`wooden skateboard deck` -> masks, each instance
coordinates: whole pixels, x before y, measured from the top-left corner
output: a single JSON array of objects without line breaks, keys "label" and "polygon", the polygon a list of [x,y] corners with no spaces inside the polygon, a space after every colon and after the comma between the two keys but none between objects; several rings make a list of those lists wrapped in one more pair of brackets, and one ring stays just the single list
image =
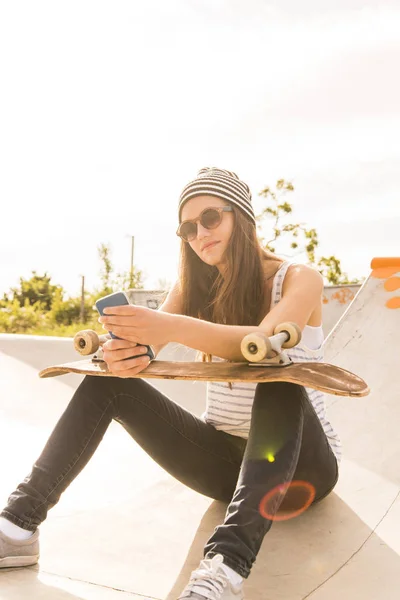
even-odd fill
[{"label": "wooden skateboard deck", "polygon": [[[173,362],[154,360],[142,371],[132,377],[148,379],[164,379],[260,383],[277,381],[288,382],[301,385],[334,395],[350,397],[360,397],[368,395],[370,391],[365,381],[356,375],[342,368],[330,364],[317,362],[293,363],[286,366],[255,366],[248,363],[228,362]],[[96,376],[116,376],[108,370],[105,361],[94,361],[89,358],[42,369],[38,376],[44,378],[57,376],[69,373]]]}]

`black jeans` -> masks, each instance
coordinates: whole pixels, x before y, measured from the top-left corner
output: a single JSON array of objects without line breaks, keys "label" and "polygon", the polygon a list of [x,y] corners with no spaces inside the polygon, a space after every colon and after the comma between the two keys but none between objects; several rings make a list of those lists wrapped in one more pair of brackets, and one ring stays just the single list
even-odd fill
[{"label": "black jeans", "polygon": [[224,523],[217,527],[205,546],[204,554],[208,559],[220,552],[224,557],[224,562],[247,579],[265,535],[272,525],[274,514],[285,505],[285,494],[277,494],[266,515],[259,512],[260,502],[274,487],[296,480],[308,481],[315,489],[315,502],[326,496],[335,486],[338,476],[337,461],[328,443],[319,420],[303,387],[289,383],[262,383],[257,385],[248,440],[219,431],[178,405],[144,380],[134,379],[86,377],[77,389],[29,474],[11,495],[1,515],[22,528],[33,531],[45,520],[48,510],[58,502],[62,493],[89,461],[113,419],[120,423],[141,447],[160,465],[174,477],[197,492],[228,504]]}]

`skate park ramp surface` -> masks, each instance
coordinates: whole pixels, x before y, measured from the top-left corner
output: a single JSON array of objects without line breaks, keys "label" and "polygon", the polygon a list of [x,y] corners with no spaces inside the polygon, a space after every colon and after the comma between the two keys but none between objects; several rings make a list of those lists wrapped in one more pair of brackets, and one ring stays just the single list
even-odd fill
[{"label": "skate park ramp surface", "polygon": [[[400,263],[399,259],[373,259],[370,275],[325,342],[325,360],[355,372],[366,380],[372,393],[364,398],[327,397],[328,416],[343,441],[343,456],[338,484],[329,496],[296,518],[274,523],[266,537],[250,577],[244,585],[245,600],[336,600],[340,598],[355,600],[398,600],[400,593],[400,434],[400,356],[398,339],[400,330]],[[198,494],[174,479],[153,462],[117,423],[113,422],[89,463],[67,490],[41,527],[41,555],[39,565],[22,569],[0,570],[0,599],[37,598],[43,600],[177,599],[200,561],[204,544],[224,517],[226,505]],[[0,414],[0,448],[1,454],[0,505],[5,506],[8,495],[29,472],[80,380],[77,375],[42,380],[37,376],[40,368],[75,358],[71,340],[0,334],[0,371],[1,381]],[[205,384],[197,382],[150,380],[153,384],[174,400],[198,415],[204,410]],[[194,352],[170,345],[159,356],[163,359],[191,360]]]}]

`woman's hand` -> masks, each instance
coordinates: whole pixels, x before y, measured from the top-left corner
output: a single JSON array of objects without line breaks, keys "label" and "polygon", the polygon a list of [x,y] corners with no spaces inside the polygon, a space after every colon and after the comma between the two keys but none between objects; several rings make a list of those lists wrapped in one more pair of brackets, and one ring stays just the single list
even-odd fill
[{"label": "woman's hand", "polygon": [[138,355],[146,353],[147,349],[135,343],[124,340],[111,339],[103,344],[103,357],[108,366],[108,369],[116,376],[124,378],[131,377],[145,369],[150,364],[150,358],[147,356],[138,357]]},{"label": "woman's hand", "polygon": [[128,341],[143,345],[162,345],[172,341],[175,323],[174,319],[177,315],[156,310],[145,307],[133,305],[123,305],[125,306],[108,307],[104,309],[104,316],[99,317],[98,321],[103,324],[104,329],[108,330],[118,337]]}]

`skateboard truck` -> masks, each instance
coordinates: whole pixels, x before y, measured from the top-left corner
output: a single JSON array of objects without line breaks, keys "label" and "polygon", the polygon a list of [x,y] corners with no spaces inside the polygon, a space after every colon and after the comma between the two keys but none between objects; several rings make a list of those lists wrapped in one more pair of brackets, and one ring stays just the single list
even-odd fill
[{"label": "skateboard truck", "polygon": [[92,362],[97,363],[104,362],[103,353],[103,352],[102,348],[99,348],[99,349],[95,355],[91,358]]},{"label": "skateboard truck", "polygon": [[293,361],[282,348],[291,348],[297,345],[301,339],[301,331],[296,323],[288,322],[281,324],[274,329],[274,335],[269,337],[262,333],[254,332],[244,337],[241,343],[241,352],[245,359],[249,362],[249,366],[262,367],[280,367],[292,365]]}]

